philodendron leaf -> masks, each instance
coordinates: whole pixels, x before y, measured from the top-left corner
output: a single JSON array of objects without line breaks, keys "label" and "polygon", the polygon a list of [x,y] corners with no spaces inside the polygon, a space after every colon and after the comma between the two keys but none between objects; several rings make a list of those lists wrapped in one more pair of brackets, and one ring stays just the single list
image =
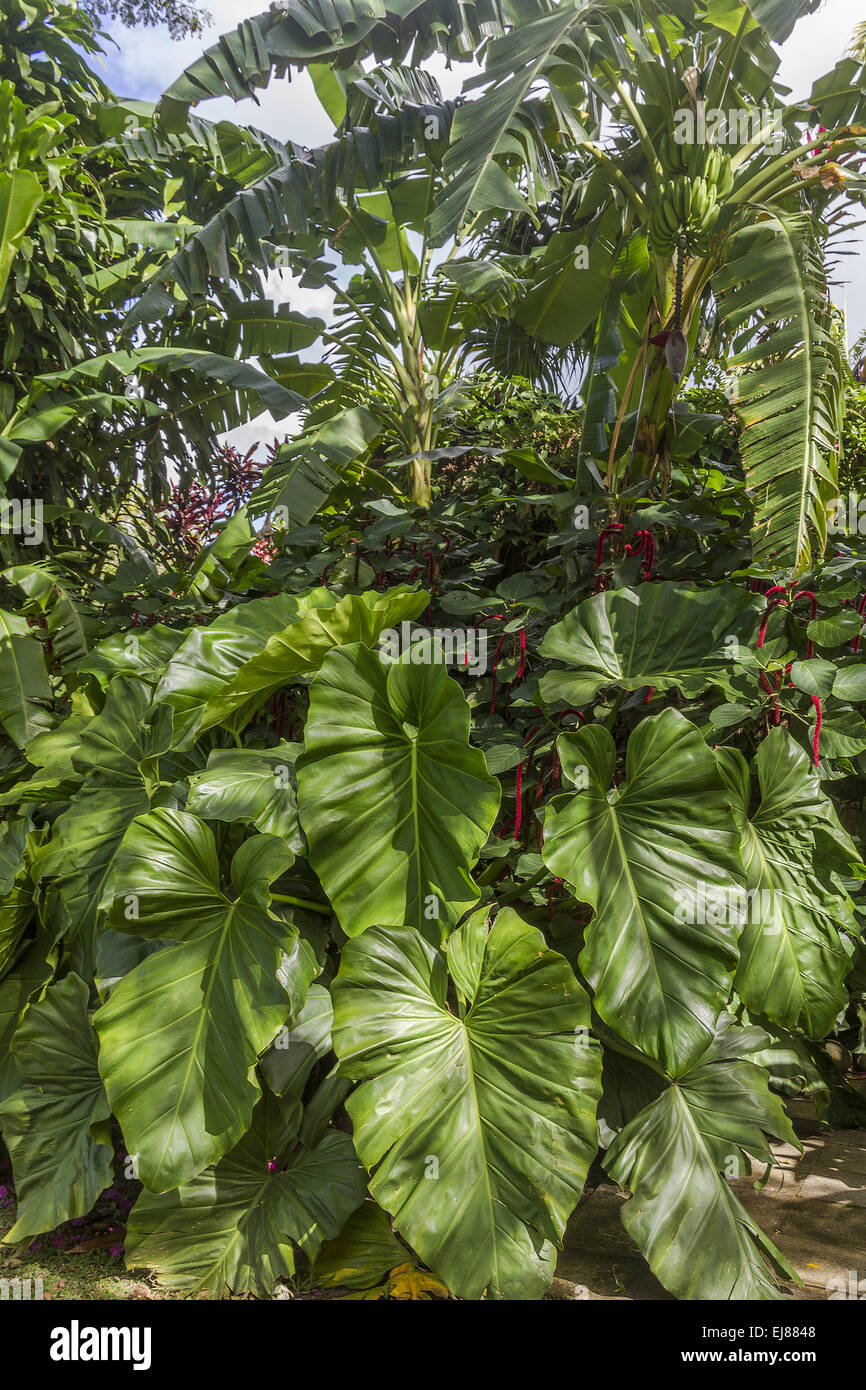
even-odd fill
[{"label": "philodendron leaf", "polygon": [[767,1073],[747,1059],[753,1029],[744,1032],[742,1055],[738,1055],[735,1029],[709,1048],[699,1065],[669,1087],[622,1129],[607,1152],[605,1166],[612,1179],[632,1194],[621,1210],[623,1223],[663,1285],[680,1299],[760,1300],[780,1298],[772,1272],[798,1283],[797,1275],[737,1200],[726,1179],[750,1172],[749,1155],[768,1164],[774,1160],[764,1132],[800,1147],[779,1098],[769,1093]]},{"label": "philodendron leaf", "polygon": [[15,1032],[25,1016],[31,1001],[42,993],[53,975],[57,963],[56,954],[50,948],[49,933],[42,927],[38,932],[35,940],[29,943],[18,956],[13,967],[0,983],[0,1103],[13,1093],[20,1080],[20,1073],[15,1056],[11,1050]]},{"label": "philodendron leaf", "polygon": [[3,1239],[11,1244],[52,1228],[72,1218],[86,1215],[111,1179],[113,1151],[110,1129],[110,1109],[97,1068],[96,1039],[88,1015],[89,989],[77,975],[71,974],[48,988],[41,1002],[32,1004],[14,1036],[12,1048],[22,1082],[0,1108],[0,1129],[11,1156],[18,1200],[17,1222]]},{"label": "philodendron leaf", "polygon": [[[560,1243],[568,1217],[579,1197],[596,1145],[596,1107],[600,1092],[601,1051],[589,1034],[589,1002],[565,959],[547,948],[541,933],[506,908],[488,931],[483,909],[450,937],[445,957],[411,928],[372,929],[346,946],[334,986],[334,1045],[345,1073],[362,1083],[347,1101],[359,1158],[373,1173],[370,1192],[392,1216],[397,1230],[460,1298],[540,1298],[553,1275],[553,1242]],[[449,971],[462,1004],[456,1013],[447,1002]]]},{"label": "philodendron leaf", "polygon": [[728,783],[742,840],[741,850],[749,895],[735,986],[747,1008],[788,1029],[801,1029],[813,1038],[824,1037],[848,998],[842,981],[851,968],[856,920],[850,900],[833,878],[831,870],[848,871],[860,858],[841,826],[807,755],[781,725],[763,740],[754,761],[761,793],[760,805],[750,818],[750,782],[747,764],[737,749],[718,750],[719,764]]},{"label": "philodendron leaf", "polygon": [[304,1005],[290,1026],[282,1028],[261,1061],[261,1068],[267,1082],[273,1092],[282,1098],[294,1101],[299,1099],[313,1068],[331,1049],[331,1037],[333,1011],[330,993],[322,985],[310,984]]},{"label": "philodendron leaf", "polygon": [[0,828],[0,979],[4,975],[13,962],[27,927],[35,912],[32,874],[33,856],[35,849],[47,835],[47,829],[34,830],[26,817],[5,821]]},{"label": "philodendron leaf", "polygon": [[365,1289],[377,1284],[391,1271],[406,1261],[407,1251],[392,1231],[388,1214],[374,1202],[367,1200],[355,1211],[338,1237],[323,1246],[317,1258],[313,1274],[317,1287]]},{"label": "philodendron leaf", "polygon": [[725,905],[744,877],[727,793],[710,750],[697,730],[680,713],[670,709],[640,722],[628,741],[624,782],[609,794],[617,754],[611,734],[599,724],[560,737],[557,744],[565,773],[581,790],[556,797],[548,806],[542,855],[549,869],[595,910],[580,957],[580,969],[594,990],[594,1005],[604,1021],[628,1041],[661,1063],[671,1076],[685,1072],[706,1050],[729,994],[737,959],[737,940],[741,927],[734,913],[705,911],[719,893]]},{"label": "philodendron leaf", "polygon": [[339,601],[325,589],[329,602],[318,603],[296,621],[277,631],[207,704],[201,723],[202,730],[218,722],[240,729],[272,693],[304,677],[312,676],[319,670],[326,655],[335,647],[358,643],[373,648],[382,632],[419,615],[430,601],[427,592],[396,588],[382,593],[370,591],[360,595],[347,595]]},{"label": "philodendron leaf", "polygon": [[186,809],[204,819],[252,823],[258,830],[284,838],[294,853],[303,852],[304,841],[299,824],[294,766],[295,760],[302,749],[302,744],[284,742],[267,749],[215,749],[211,751],[206,769],[190,777],[190,793]]},{"label": "philodendron leaf", "polygon": [[148,957],[119,980],[94,1019],[100,1039],[100,1067],[110,1100],[144,1184],[157,1193],[182,1184],[227,1152],[248,1128],[260,1090],[255,1078],[255,1063],[289,1015],[289,998],[276,976],[284,955],[292,952],[296,931],[269,912],[269,884],[291,864],[293,855],[281,841],[261,834],[243,843],[231,862],[232,893],[222,890],[215,840],[209,828],[189,814],[159,809],[137,819],[127,833],[118,860],[114,924],[125,933],[174,941]]},{"label": "philodendron leaf", "polygon": [[25,618],[0,609],[0,719],[7,734],[18,747],[24,747],[30,739],[51,727],[52,721],[50,710],[52,691],[40,642],[33,636]]},{"label": "philodendron leaf", "polygon": [[156,692],[156,698],[173,708],[175,747],[183,747],[192,742],[201,729],[205,706],[229,686],[239,670],[265,646],[270,636],[298,622],[314,606],[333,604],[333,596],[323,587],[301,595],[281,594],[239,605],[222,614],[206,627],[192,629],[167,664]]},{"label": "philodendron leaf", "polygon": [[128,1267],[146,1266],[156,1271],[160,1284],[187,1292],[206,1291],[221,1297],[226,1291],[268,1297],[276,1281],[295,1272],[294,1245],[314,1261],[323,1240],[335,1238],[364,1196],[365,1178],[348,1135],[329,1129],[311,1149],[296,1141],[294,1127],[287,1126],[276,1101],[266,1094],[255,1108],[250,1129],[226,1156],[175,1191],[159,1195],[143,1190],[131,1214],[125,1250]]},{"label": "philodendron leaf", "polygon": [[425,643],[422,654],[432,658],[424,664],[409,664],[420,643],[390,666],[366,646],[356,644],[330,652],[311,686],[304,752],[296,763],[301,823],[309,842],[309,858],[347,934],[353,937],[372,925],[414,925],[437,941],[480,896],[469,874],[489,834],[499,806],[500,785],[487,771],[483,754],[469,745],[470,715],[463,693]]},{"label": "philodendron leaf", "polygon": [[38,853],[35,872],[42,888],[47,890],[49,914],[58,932],[76,943],[76,964],[89,974],[92,970],[100,911],[111,901],[111,880],[118,848],[131,821],[150,807],[150,786],[141,765],[160,751],[168,737],[167,727],[152,730],[144,724],[149,714],[152,693],[145,683],[122,675],[111,683],[103,710],[81,729],[78,750],[71,755],[74,768],[84,775],[84,784],[55,823],[51,838]]},{"label": "philodendron leaf", "polygon": [[96,645],[85,658],[75,664],[76,672],[93,673],[104,686],[118,674],[126,674],[155,685],[159,681],[168,663],[184,640],[185,634],[157,623],[150,627],[112,634]]},{"label": "philodendron leaf", "polygon": [[547,632],[541,647],[542,656],[567,663],[571,670],[549,672],[541,680],[541,694],[546,701],[564,700],[575,706],[592,699],[605,686],[633,690],[650,685],[658,692],[677,687],[690,699],[715,686],[733,698],[737,693],[731,678],[744,668],[756,670],[753,649],[760,611],[753,596],[724,583],[708,589],[667,581],[597,594],[585,600]]}]

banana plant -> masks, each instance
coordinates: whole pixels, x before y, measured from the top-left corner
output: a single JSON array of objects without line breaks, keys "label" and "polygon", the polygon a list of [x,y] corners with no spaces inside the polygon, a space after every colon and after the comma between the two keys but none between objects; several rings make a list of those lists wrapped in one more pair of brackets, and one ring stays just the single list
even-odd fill
[{"label": "banana plant", "polygon": [[[826,542],[826,510],[835,493],[844,365],[828,289],[828,236],[862,195],[857,163],[863,153],[863,71],[852,58],[818,81],[804,106],[788,106],[775,77],[779,59],[770,41],[783,39],[810,4],[781,7],[734,3],[709,15],[690,5],[671,22],[653,3],[604,7],[571,3],[546,14],[520,7],[528,22],[488,46],[483,96],[460,109],[444,167],[452,183],[432,216],[440,235],[452,234],[483,211],[488,223],[485,242],[529,281],[529,292],[512,313],[518,324],[550,343],[579,342],[587,367],[583,388],[589,438],[613,495],[668,479],[676,426],[671,406],[690,360],[709,334],[714,350],[728,352],[746,481],[754,500],[754,562],[800,573]],[[551,178],[520,142],[525,123],[519,102],[542,81],[545,85],[546,133],[566,152]],[[614,131],[606,140],[597,135],[600,108]],[[808,131],[820,123],[828,132],[817,147]],[[508,192],[497,192],[503,173],[510,174]]]}]

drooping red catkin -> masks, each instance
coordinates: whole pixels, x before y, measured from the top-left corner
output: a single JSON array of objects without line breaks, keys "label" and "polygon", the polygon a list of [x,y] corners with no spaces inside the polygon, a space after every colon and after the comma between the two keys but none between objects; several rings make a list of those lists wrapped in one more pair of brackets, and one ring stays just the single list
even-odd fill
[{"label": "drooping red catkin", "polygon": [[816,724],[813,739],[813,762],[816,767],[819,765],[819,742],[822,724],[822,709],[821,698],[817,696],[810,696],[812,702],[816,710]]},{"label": "drooping red catkin", "polygon": [[[810,602],[810,621],[815,619],[817,612],[817,601],[816,597],[812,591],[803,589],[794,594],[791,600],[791,607],[802,597],[807,597]],[[807,659],[812,659],[814,651],[814,643],[810,638],[807,642]]]},{"label": "drooping red catkin", "polygon": [[522,822],[522,786],[524,763],[522,760],[517,768],[516,777],[516,810],[513,837],[516,841],[519,837],[520,829]]},{"label": "drooping red catkin", "polygon": [[[766,605],[756,645],[759,650],[764,645],[769,618],[777,606],[787,606],[786,588],[781,585],[774,585],[767,592],[765,596],[768,601]],[[781,685],[782,676],[776,686],[771,685],[763,669],[760,673],[760,680],[765,690],[774,697],[773,722],[779,725],[781,717],[781,712],[778,699],[778,691]],[[777,593],[782,596],[775,598],[771,596]]]}]

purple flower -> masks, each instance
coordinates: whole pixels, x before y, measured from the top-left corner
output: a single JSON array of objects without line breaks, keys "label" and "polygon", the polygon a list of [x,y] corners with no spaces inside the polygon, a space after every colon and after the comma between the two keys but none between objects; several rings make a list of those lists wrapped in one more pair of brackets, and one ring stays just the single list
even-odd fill
[{"label": "purple flower", "polygon": [[42,1242],[38,1240],[34,1240],[28,1247],[28,1253],[34,1253],[41,1249]]},{"label": "purple flower", "polygon": [[111,1258],[118,1258],[122,1256],[124,1247],[122,1243],[119,1243],[112,1246],[109,1251]]},{"label": "purple flower", "polygon": [[4,1186],[0,1186],[0,1198],[5,1198],[8,1194],[8,1189]]},{"label": "purple flower", "polygon": [[66,1243],[66,1239],[64,1235],[58,1233],[54,1236],[52,1244],[56,1247],[63,1247]]}]

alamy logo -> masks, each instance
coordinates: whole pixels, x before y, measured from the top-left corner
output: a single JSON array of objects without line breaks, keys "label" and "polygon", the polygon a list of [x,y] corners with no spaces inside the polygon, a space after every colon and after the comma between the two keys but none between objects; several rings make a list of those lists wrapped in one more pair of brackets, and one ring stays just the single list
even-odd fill
[{"label": "alamy logo", "polygon": [[857,492],[849,492],[829,505],[827,517],[827,529],[829,533],[841,535],[866,535],[866,499],[862,499]]},{"label": "alamy logo", "polygon": [[24,1279],[17,1278],[0,1278],[0,1301],[13,1300],[19,1301],[42,1300],[44,1296],[43,1291],[43,1277],[38,1277],[32,1280],[28,1277]]},{"label": "alamy logo", "polygon": [[379,655],[383,663],[397,661],[407,652],[410,664],[419,665],[442,663],[464,667],[473,676],[484,675],[487,669],[487,650],[488,636],[485,630],[459,628],[447,629],[438,628],[413,630],[410,621],[404,621],[399,629],[393,628],[383,630],[379,638]]},{"label": "alamy logo", "polygon": [[680,888],[676,890],[675,921],[690,925],[714,925],[726,923],[741,925],[748,923],[759,925],[770,935],[779,930],[778,906],[775,891],[765,889],[747,890],[738,886],[720,887],[699,882],[694,888]]},{"label": "alamy logo", "polygon": [[148,1370],[151,1365],[151,1344],[152,1332],[149,1327],[106,1327],[80,1326],[78,1320],[73,1319],[68,1327],[55,1327],[51,1333],[50,1358],[55,1361],[116,1361],[132,1362],[134,1370]]},{"label": "alamy logo", "polygon": [[866,1301],[866,1278],[860,1278],[857,1269],[849,1269],[846,1275],[840,1275],[827,1278],[826,1287],[828,1291],[828,1301],[839,1300],[855,1300]]},{"label": "alamy logo", "polygon": [[40,545],[43,537],[43,505],[41,499],[20,498],[0,498],[0,533],[10,534],[22,536],[24,545]]},{"label": "alamy logo", "polygon": [[780,111],[773,111],[766,107],[753,106],[726,110],[719,108],[705,108],[703,103],[698,103],[697,112],[690,107],[679,109],[675,115],[674,138],[678,144],[727,144],[738,148],[744,145],[762,143],[768,145],[775,154],[781,153],[785,144],[785,134]]}]

